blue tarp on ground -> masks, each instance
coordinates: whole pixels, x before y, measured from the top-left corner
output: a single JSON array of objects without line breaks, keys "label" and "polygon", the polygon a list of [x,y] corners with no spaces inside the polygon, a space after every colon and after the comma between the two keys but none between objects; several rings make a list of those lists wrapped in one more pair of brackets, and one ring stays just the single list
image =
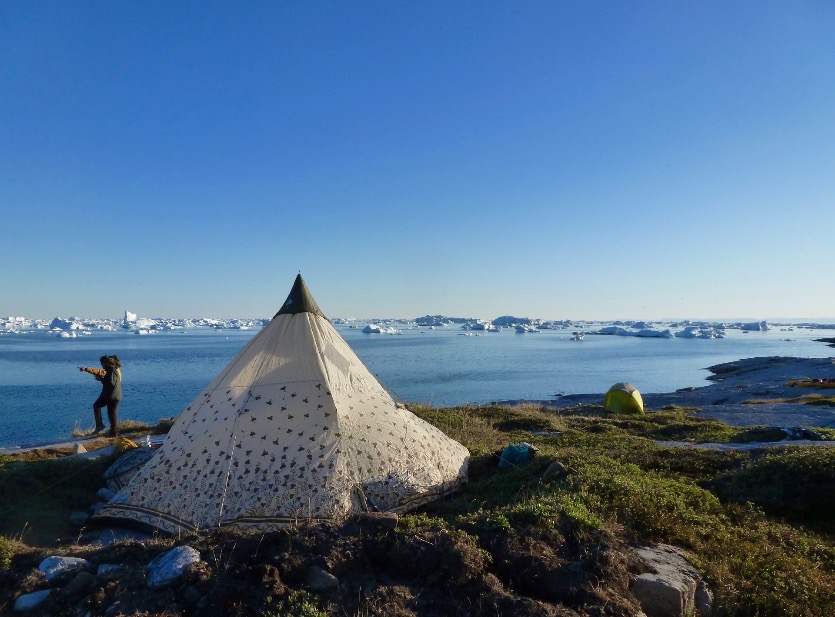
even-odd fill
[{"label": "blue tarp on ground", "polygon": [[533,446],[524,442],[520,444],[510,444],[502,451],[498,465],[499,468],[506,468],[515,465],[520,465],[530,460],[533,456],[536,450]]}]

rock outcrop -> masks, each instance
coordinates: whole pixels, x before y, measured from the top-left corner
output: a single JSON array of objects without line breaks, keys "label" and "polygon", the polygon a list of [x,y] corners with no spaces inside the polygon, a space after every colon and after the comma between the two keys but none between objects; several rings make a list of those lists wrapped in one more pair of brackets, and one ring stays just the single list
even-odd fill
[{"label": "rock outcrop", "polygon": [[709,617],[712,613],[712,596],[697,570],[687,560],[680,549],[667,545],[635,547],[636,552],[652,571],[636,575],[631,578],[631,588],[647,617],[689,617],[694,614],[700,617]]}]

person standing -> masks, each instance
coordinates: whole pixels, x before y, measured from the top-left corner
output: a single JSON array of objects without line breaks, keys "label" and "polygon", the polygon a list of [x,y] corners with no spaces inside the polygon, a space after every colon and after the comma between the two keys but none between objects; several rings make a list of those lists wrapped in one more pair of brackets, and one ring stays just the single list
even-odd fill
[{"label": "person standing", "polygon": [[118,357],[114,355],[110,356],[105,355],[100,358],[102,368],[78,367],[80,371],[89,373],[102,383],[102,392],[93,404],[93,408],[96,425],[93,435],[102,432],[105,428],[102,418],[101,410],[106,406],[110,427],[109,436],[114,437],[118,436],[118,409],[122,396],[122,382],[121,363]]}]

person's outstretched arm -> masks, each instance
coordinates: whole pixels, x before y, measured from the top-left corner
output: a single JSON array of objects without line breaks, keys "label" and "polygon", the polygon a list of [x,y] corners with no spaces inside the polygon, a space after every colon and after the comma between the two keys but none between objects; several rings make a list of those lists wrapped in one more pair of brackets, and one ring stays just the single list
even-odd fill
[{"label": "person's outstretched arm", "polygon": [[79,366],[78,369],[83,372],[87,372],[97,377],[104,377],[106,373],[106,370],[102,368],[84,367]]}]

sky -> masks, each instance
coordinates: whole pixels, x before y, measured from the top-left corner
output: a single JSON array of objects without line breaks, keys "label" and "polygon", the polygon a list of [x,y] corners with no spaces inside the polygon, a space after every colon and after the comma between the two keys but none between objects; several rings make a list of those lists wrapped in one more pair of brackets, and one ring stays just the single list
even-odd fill
[{"label": "sky", "polygon": [[148,317],[271,317],[284,301],[299,271],[328,317],[414,317],[429,314],[486,318],[508,315],[549,319],[778,318],[835,319],[835,2],[679,2],[495,1],[222,2],[1,0],[0,22],[0,316],[119,318],[126,310]]}]

